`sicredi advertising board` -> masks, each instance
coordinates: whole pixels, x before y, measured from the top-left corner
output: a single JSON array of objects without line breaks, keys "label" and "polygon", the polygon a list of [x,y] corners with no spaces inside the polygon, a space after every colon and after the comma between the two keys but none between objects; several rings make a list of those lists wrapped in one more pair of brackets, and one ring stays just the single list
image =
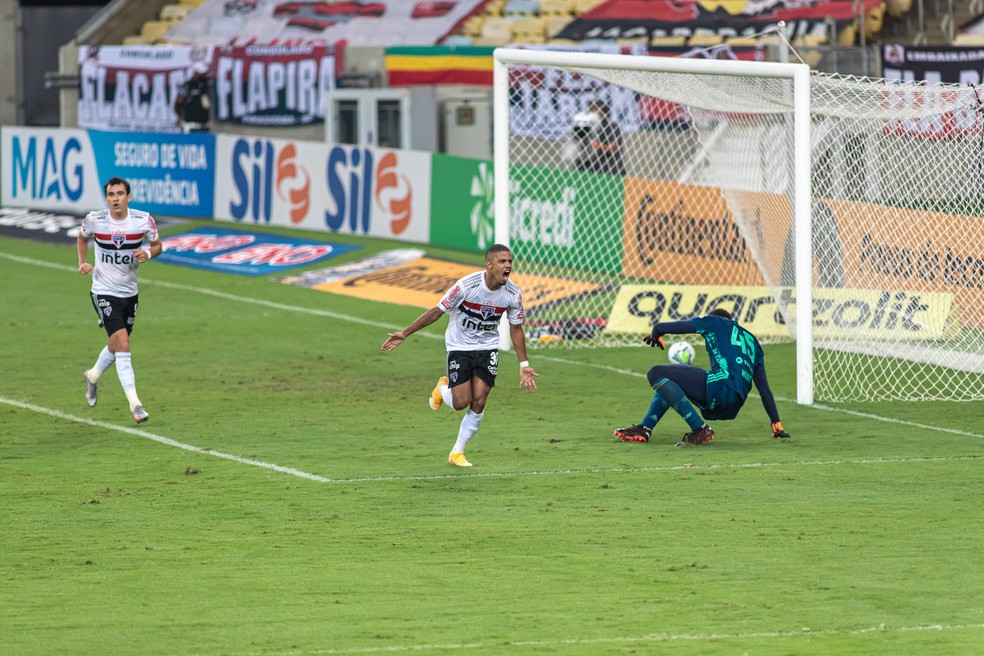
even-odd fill
[{"label": "sicredi advertising board", "polygon": [[219,220],[247,224],[276,225],[347,234],[365,235],[426,244],[429,236],[431,153],[349,146],[290,140],[219,135],[216,144],[215,186],[216,190],[214,217]]}]

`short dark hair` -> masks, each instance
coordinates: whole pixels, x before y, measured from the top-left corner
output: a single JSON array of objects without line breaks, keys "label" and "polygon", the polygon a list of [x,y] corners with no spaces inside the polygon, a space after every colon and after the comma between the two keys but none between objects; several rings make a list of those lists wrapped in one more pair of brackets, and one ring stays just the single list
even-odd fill
[{"label": "short dark hair", "polygon": [[722,317],[728,319],[734,319],[731,313],[723,308],[717,307],[708,314],[710,315],[714,315]]},{"label": "short dark hair", "polygon": [[109,192],[107,187],[117,185],[123,185],[127,194],[130,195],[131,191],[130,185],[128,181],[120,177],[113,177],[108,180],[104,186],[104,195]]},{"label": "short dark hair", "polygon": [[494,254],[501,252],[510,252],[509,247],[503,244],[497,243],[491,246],[486,250],[485,257],[487,262],[491,260]]}]

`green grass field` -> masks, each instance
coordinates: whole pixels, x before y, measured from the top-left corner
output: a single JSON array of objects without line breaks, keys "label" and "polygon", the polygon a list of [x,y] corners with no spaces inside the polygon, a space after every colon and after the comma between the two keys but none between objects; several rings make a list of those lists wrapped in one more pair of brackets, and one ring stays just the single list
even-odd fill
[{"label": "green grass field", "polygon": [[[96,409],[85,406],[81,376],[105,342],[87,299],[90,280],[76,274],[74,248],[0,237],[0,363],[0,654],[309,656],[319,654],[979,654],[984,637],[984,496],[981,485],[984,439],[981,403],[795,405],[794,346],[767,346],[770,377],[791,441],[776,442],[756,396],[736,421],[715,423],[715,441],[696,449],[673,448],[687,426],[671,412],[648,445],[612,442],[613,427],[638,422],[651,396],[643,373],[665,354],[644,348],[530,352],[540,388],[534,395],[520,391],[511,355],[506,356],[481,429],[469,447],[470,471],[446,464],[461,414],[429,411],[425,399],[444,366],[443,320],[388,354],[379,350],[387,332],[404,327],[422,310],[338,296],[257,279],[152,263],[141,271],[140,311],[132,342],[138,389],[152,420],[136,427],[113,370],[104,376]],[[396,243],[303,234],[306,238],[360,242],[353,260]],[[428,248],[429,255],[479,263],[476,255]]]}]

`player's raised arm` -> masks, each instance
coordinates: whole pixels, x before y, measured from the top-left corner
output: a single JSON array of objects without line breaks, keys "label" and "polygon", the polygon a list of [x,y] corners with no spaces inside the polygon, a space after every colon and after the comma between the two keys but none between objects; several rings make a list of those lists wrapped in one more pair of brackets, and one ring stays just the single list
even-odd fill
[{"label": "player's raised arm", "polygon": [[408,337],[415,332],[435,322],[444,314],[440,308],[435,306],[421,315],[404,330],[393,333],[388,333],[388,337],[381,346],[381,350],[387,351],[392,350],[402,343]]}]

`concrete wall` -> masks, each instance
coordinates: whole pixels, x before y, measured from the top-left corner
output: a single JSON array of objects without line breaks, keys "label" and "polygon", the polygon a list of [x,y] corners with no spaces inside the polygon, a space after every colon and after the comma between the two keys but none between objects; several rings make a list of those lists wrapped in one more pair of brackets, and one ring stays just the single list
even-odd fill
[{"label": "concrete wall", "polygon": [[18,34],[19,8],[17,0],[0,0],[0,79],[4,80],[0,93],[0,124],[6,124],[10,125],[19,123],[19,109],[18,105],[19,95],[20,66],[18,50],[19,39]]}]

